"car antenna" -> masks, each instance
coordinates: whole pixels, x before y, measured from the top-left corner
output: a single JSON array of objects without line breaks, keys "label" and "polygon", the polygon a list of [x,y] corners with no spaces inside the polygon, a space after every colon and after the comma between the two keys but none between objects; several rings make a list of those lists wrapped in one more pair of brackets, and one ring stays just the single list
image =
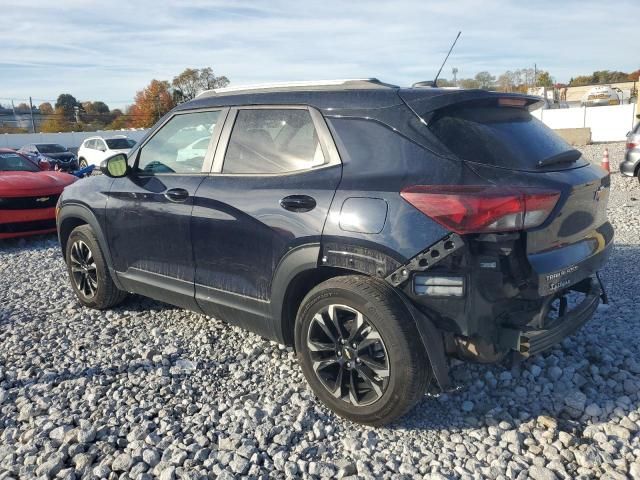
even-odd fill
[{"label": "car antenna", "polygon": [[445,58],[433,81],[425,81],[414,83],[411,87],[430,87],[437,88],[437,81],[441,72],[449,57],[458,40],[461,35],[462,31],[459,31]]},{"label": "car antenna", "polygon": [[460,31],[459,31],[445,58],[442,64],[433,81],[433,86],[437,88],[437,80],[452,51],[456,44],[462,32]]}]

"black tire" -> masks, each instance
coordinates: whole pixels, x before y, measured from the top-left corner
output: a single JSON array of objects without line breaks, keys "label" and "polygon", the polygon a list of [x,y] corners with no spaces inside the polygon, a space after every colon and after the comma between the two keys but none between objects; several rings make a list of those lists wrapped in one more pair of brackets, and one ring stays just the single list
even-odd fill
[{"label": "black tire", "polygon": [[[295,344],[298,358],[305,376],[315,394],[335,413],[354,422],[375,426],[387,424],[407,413],[423,396],[432,376],[432,371],[416,326],[402,301],[390,286],[377,279],[355,275],[332,278],[316,286],[304,299],[299,310],[295,328]],[[345,337],[354,338],[353,330],[363,330],[371,338],[350,344],[351,340],[346,340],[348,350],[344,350]],[[337,328],[334,317],[345,325]],[[331,344],[336,345],[334,354],[330,349]],[[355,358],[359,363],[344,360]],[[382,360],[382,354],[386,354],[386,362]],[[351,396],[354,387],[357,395]],[[374,363],[374,369],[367,368]],[[360,319],[356,312],[363,314]],[[341,338],[334,340],[342,332]]]},{"label": "black tire", "polygon": [[66,257],[67,268],[72,287],[81,304],[88,307],[101,310],[110,308],[122,302],[127,294],[117,288],[112,279],[97,238],[90,225],[82,225],[77,227],[71,232],[66,245]]},{"label": "black tire", "polygon": [[79,169],[80,169],[84,168],[88,166],[87,160],[84,158],[80,158],[79,161]]}]

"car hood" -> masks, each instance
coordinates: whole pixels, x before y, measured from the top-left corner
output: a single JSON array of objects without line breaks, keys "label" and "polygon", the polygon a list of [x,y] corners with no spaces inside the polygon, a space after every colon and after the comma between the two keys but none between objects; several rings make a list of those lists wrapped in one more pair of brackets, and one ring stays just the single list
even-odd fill
[{"label": "car hood", "polygon": [[0,197],[31,196],[46,194],[59,194],[68,185],[76,181],[77,177],[65,173],[52,171],[30,172],[0,172]]},{"label": "car hood", "polygon": [[57,160],[65,160],[63,161],[71,160],[75,158],[74,154],[70,152],[61,152],[59,153],[42,153],[41,155],[45,157]]}]

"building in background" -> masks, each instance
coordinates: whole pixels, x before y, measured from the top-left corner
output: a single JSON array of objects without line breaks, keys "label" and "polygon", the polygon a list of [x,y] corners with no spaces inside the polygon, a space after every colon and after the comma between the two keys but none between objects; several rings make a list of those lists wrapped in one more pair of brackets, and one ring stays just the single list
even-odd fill
[{"label": "building in background", "polygon": [[[0,132],[13,130],[20,131],[24,133],[33,133],[31,114],[28,108],[26,110],[15,107],[0,106]],[[32,113],[36,131],[39,131],[39,127],[43,120],[43,117],[41,113],[38,109],[34,108]]]}]

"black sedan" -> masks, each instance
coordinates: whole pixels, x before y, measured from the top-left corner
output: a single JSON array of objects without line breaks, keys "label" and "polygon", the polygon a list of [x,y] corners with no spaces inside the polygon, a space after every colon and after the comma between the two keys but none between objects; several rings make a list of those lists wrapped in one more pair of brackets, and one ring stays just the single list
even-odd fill
[{"label": "black sedan", "polygon": [[45,160],[49,162],[52,168],[64,171],[74,171],[78,169],[78,159],[76,155],[71,152],[65,147],[59,144],[40,143],[42,144],[28,144],[19,149],[18,152],[34,160],[39,161]]}]

